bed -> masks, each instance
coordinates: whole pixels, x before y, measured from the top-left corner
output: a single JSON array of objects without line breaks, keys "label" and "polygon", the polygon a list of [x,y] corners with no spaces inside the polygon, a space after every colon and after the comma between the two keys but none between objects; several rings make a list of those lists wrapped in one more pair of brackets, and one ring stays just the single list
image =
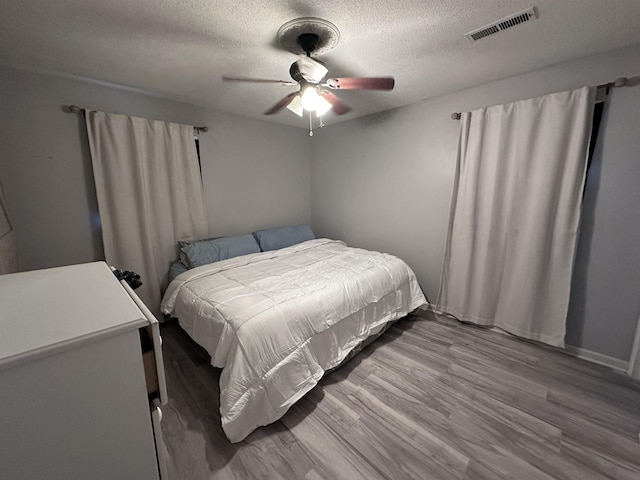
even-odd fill
[{"label": "bed", "polygon": [[211,355],[212,366],[222,368],[220,380],[220,411],[223,430],[231,442],[240,442],[255,429],[279,419],[297,400],[314,387],[326,371],[336,367],[367,338],[380,332],[390,323],[427,304],[413,272],[404,262],[395,256],[346,246],[343,242],[329,239],[313,239],[287,247],[264,252],[252,253],[196,267],[178,275],[170,284],[164,296],[161,308],[164,313],[177,317],[182,328]]}]

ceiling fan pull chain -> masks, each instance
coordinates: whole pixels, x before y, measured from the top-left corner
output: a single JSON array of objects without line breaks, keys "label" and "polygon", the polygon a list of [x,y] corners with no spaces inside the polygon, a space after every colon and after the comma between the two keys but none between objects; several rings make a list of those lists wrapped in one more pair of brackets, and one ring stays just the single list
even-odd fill
[{"label": "ceiling fan pull chain", "polygon": [[312,116],[312,112],[309,112],[309,136],[312,137],[313,135],[313,131]]}]

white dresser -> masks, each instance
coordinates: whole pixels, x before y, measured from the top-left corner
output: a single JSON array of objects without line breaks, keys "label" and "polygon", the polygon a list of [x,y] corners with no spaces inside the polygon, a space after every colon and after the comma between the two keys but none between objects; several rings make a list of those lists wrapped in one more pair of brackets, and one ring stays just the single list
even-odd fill
[{"label": "white dresser", "polygon": [[159,423],[161,415],[158,407],[166,401],[166,389],[157,321],[129,288],[118,281],[104,262],[86,264],[0,276],[0,479],[5,480],[103,480],[140,480],[165,479],[163,458],[157,454],[164,451]]}]

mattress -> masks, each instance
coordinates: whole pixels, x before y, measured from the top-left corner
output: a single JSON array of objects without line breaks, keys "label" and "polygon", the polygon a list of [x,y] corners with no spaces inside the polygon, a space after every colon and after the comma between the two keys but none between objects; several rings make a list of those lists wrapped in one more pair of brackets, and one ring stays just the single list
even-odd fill
[{"label": "mattress", "polygon": [[282,249],[242,256],[196,268],[179,275],[167,288],[161,308],[164,313],[177,317],[183,329],[211,355],[212,366],[223,368],[220,379],[220,410],[223,430],[231,442],[240,442],[256,428],[279,419],[296,401],[317,384],[324,372],[340,364],[345,357],[366,338],[381,331],[387,323],[398,319],[427,303],[413,272],[404,262],[395,256],[346,246],[342,241],[316,239]]}]

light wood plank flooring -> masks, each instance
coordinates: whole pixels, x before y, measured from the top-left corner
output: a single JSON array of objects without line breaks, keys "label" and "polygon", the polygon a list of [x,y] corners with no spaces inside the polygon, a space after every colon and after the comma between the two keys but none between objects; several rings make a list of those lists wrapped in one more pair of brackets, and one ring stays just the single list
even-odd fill
[{"label": "light wood plank flooring", "polygon": [[297,403],[280,421],[259,429],[238,445],[229,443],[220,428],[218,370],[210,366],[207,354],[173,321],[162,326],[166,370],[170,402],[163,410],[163,432],[171,460],[172,479],[437,479],[616,479],[640,480],[640,385],[622,374],[513,337],[427,314],[399,321],[384,334],[345,365],[325,377],[318,386]]}]

